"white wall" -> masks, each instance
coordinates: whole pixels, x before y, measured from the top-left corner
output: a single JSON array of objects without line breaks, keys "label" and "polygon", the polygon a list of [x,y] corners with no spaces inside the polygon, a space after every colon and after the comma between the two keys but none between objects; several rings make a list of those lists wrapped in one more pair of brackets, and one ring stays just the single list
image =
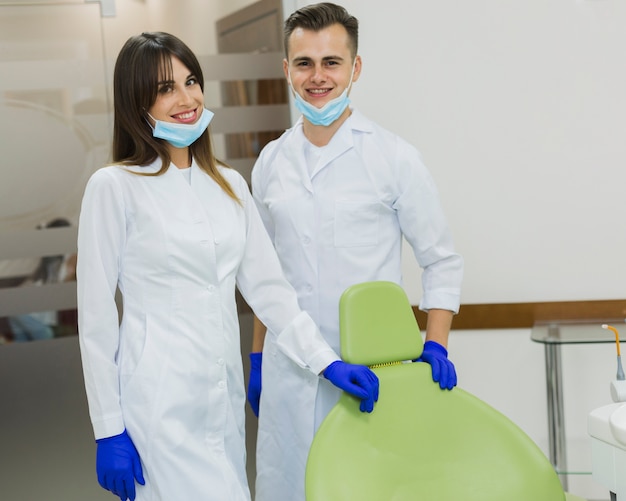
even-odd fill
[{"label": "white wall", "polygon": [[622,61],[625,42],[626,3],[618,0],[585,1],[577,0],[491,0],[434,2],[391,0],[374,9],[379,2],[347,0],[341,3],[359,18],[363,73],[352,94],[359,109],[418,146],[438,183],[458,248],[467,260],[462,302],[473,303],[579,300],[624,298],[625,266],[619,266],[626,247],[622,216],[626,212],[624,159],[626,155],[626,70]]}]

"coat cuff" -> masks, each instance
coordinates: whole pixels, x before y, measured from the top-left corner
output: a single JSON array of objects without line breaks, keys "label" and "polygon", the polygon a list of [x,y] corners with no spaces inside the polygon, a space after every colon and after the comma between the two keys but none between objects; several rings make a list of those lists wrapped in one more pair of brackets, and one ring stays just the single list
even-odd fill
[{"label": "coat cuff", "polygon": [[455,314],[458,314],[460,306],[460,292],[457,290],[439,290],[435,291],[432,291],[424,295],[419,304],[419,309],[426,312],[431,309],[442,309],[451,311]]},{"label": "coat cuff", "polygon": [[97,420],[92,419],[92,423],[94,434],[96,440],[121,434],[125,429],[123,417],[120,415],[113,417]]},{"label": "coat cuff", "polygon": [[330,363],[341,359],[325,340],[317,327],[309,315],[305,312],[301,312],[285,329],[278,334],[276,341],[278,348],[288,357],[301,367],[307,369],[318,376]]}]

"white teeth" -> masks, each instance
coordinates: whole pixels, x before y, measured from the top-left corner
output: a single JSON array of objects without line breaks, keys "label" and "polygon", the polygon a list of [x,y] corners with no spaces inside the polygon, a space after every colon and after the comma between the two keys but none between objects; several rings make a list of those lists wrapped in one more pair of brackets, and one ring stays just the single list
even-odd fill
[{"label": "white teeth", "polygon": [[194,113],[195,112],[188,112],[190,113],[179,114],[178,117],[180,119],[187,119],[192,117]]},{"label": "white teeth", "polygon": [[327,92],[327,90],[325,89],[312,89],[308,92],[315,94],[321,94]]}]

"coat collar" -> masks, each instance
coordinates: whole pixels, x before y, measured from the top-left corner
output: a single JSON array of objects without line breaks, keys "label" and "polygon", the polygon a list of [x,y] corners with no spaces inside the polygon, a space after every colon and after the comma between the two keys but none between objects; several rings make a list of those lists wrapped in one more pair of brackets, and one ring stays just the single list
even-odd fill
[{"label": "coat collar", "polygon": [[[146,165],[140,166],[128,166],[124,168],[135,172],[142,173],[150,174],[158,172],[162,166],[162,160],[158,157],[151,163]],[[178,168],[173,164],[171,162],[167,170],[161,175],[167,177],[172,177],[180,174],[177,170]],[[195,172],[196,176],[199,169],[200,169],[193,157],[191,166],[192,172],[192,178]]]},{"label": "coat collar", "polygon": [[[354,146],[354,133],[358,131],[367,133],[373,131],[373,127],[372,122],[356,110],[351,107],[352,113],[351,114],[333,136],[327,145],[323,147],[323,152],[317,167],[311,175],[311,179],[332,162]],[[286,148],[286,154],[290,159],[292,164],[297,166],[304,171],[304,179],[309,180],[304,153],[304,142],[308,141],[304,135],[303,128],[303,119],[301,116],[293,127],[292,143],[291,147]],[[312,190],[310,182],[304,182],[307,189]]]}]

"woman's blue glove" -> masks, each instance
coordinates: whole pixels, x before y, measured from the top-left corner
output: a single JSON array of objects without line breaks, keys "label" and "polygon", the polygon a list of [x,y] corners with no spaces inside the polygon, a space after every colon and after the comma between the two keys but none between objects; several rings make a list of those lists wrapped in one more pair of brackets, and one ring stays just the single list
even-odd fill
[{"label": "woman's blue glove", "polygon": [[262,377],[261,373],[262,363],[262,352],[254,352],[249,354],[251,365],[249,382],[248,385],[247,398],[254,413],[258,418],[259,412],[259,408],[262,386]]},{"label": "woman's blue glove", "polygon": [[96,469],[99,484],[105,489],[110,491],[124,501],[128,499],[134,501],[136,493],[135,486],[135,479],[140,485],[145,485],[139,455],[131,439],[125,430],[122,434],[97,440]]},{"label": "woman's blue glove", "polygon": [[379,391],[379,382],[377,377],[367,366],[349,364],[338,360],[329,365],[323,372],[324,377],[339,388],[361,399],[360,408],[361,412],[372,412],[375,403],[378,399]]},{"label": "woman's blue glove", "polygon": [[431,365],[433,381],[438,382],[441,389],[446,389],[451,390],[457,383],[457,377],[454,365],[448,358],[448,352],[442,345],[434,341],[426,341],[424,345],[423,353],[415,362],[425,362]]}]

